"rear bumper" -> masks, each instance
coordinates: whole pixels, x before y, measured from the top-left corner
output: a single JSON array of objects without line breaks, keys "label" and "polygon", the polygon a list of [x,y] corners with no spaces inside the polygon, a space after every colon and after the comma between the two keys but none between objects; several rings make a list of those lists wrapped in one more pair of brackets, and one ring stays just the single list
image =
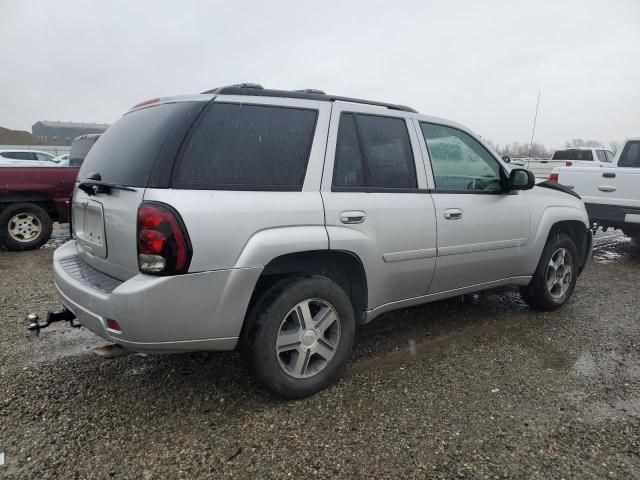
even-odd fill
[{"label": "rear bumper", "polygon": [[[175,276],[159,277],[139,274],[124,282],[112,279],[75,260],[77,253],[75,241],[70,241],[55,251],[54,258],[54,282],[64,306],[73,312],[80,323],[93,333],[133,351],[162,352],[215,350],[230,350],[235,349],[251,294],[261,272],[261,268],[231,269]],[[107,319],[117,320],[121,327],[121,332],[107,328]]]}]

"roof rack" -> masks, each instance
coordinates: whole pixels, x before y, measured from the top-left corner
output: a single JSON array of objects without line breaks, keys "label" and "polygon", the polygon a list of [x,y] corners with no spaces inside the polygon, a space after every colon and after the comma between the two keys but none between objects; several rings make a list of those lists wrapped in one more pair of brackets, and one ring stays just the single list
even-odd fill
[{"label": "roof rack", "polygon": [[204,94],[244,95],[251,96],[260,96],[286,98],[293,98],[332,102],[339,101],[370,105],[383,107],[394,110],[418,113],[415,109],[407,106],[341,96],[329,95],[320,90],[313,89],[295,90],[290,91],[286,90],[265,89],[262,85],[251,83],[242,83],[233,85],[220,87],[202,92]]}]

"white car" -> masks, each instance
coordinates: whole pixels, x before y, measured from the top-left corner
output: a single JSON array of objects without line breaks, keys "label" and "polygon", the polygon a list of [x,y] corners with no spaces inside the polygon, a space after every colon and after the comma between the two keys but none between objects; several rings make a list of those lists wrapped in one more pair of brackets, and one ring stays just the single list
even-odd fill
[{"label": "white car", "polygon": [[19,167],[26,167],[30,166],[39,167],[54,167],[59,165],[54,160],[54,155],[43,151],[31,150],[0,150],[0,166]]},{"label": "white car", "polygon": [[53,161],[57,163],[59,167],[60,166],[69,166],[69,164],[70,154],[66,154],[57,156],[53,158]]},{"label": "white car", "polygon": [[595,167],[609,166],[615,155],[610,151],[602,148],[598,148],[570,147],[572,148],[559,149],[555,151],[551,159],[533,158],[511,158],[512,163],[519,165],[530,170],[538,177],[549,178],[554,169],[560,167],[578,166]]},{"label": "white car", "polygon": [[551,176],[551,180],[562,184],[572,189],[583,198],[591,223],[604,228],[620,228],[628,236],[640,239],[640,137],[627,139],[623,147],[614,158],[612,163],[601,167],[572,166],[556,168]]}]

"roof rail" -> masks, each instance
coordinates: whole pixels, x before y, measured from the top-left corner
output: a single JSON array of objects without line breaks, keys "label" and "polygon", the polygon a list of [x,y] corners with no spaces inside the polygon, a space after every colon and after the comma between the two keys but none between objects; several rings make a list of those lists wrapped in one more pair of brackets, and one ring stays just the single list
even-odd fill
[{"label": "roof rail", "polygon": [[224,89],[231,88],[236,88],[259,89],[265,89],[262,85],[254,83],[238,83],[240,84],[235,84],[227,86],[218,87],[201,93],[206,94],[219,93],[219,91]]},{"label": "roof rail", "polygon": [[415,109],[407,106],[361,99],[356,98],[331,95],[326,94],[320,90],[310,89],[290,91],[286,90],[264,89],[260,84],[246,83],[233,85],[225,86],[202,92],[204,94],[237,95],[258,96],[302,99],[332,102],[339,101],[377,106],[400,111],[412,112],[417,113]]}]

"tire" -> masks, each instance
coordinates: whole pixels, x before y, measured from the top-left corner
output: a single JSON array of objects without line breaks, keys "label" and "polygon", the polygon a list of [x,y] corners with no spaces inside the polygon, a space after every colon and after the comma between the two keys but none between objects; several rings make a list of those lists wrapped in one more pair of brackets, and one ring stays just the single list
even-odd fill
[{"label": "tire", "polygon": [[[529,285],[520,288],[520,292],[523,299],[532,309],[543,311],[550,311],[558,309],[568,301],[575,287],[578,271],[578,253],[576,245],[572,238],[565,234],[555,234],[549,238],[542,253],[538,266]],[[560,251],[564,252],[565,262],[561,268],[550,264],[559,265]],[[571,270],[567,279],[567,264]]]},{"label": "tire", "polygon": [[[322,276],[302,277],[298,276],[281,280],[266,290],[255,303],[246,320],[246,331],[241,346],[243,358],[255,379],[270,390],[283,397],[291,399],[303,398],[319,392],[335,382],[341,375],[350,354],[355,334],[355,318],[353,308],[348,296],[334,281]],[[305,323],[303,328],[300,319]]]},{"label": "tire", "polygon": [[0,214],[0,243],[4,245],[8,250],[17,251],[33,250],[41,247],[50,238],[52,231],[52,221],[50,216],[44,209],[37,205],[30,203],[17,203],[8,205]]}]

